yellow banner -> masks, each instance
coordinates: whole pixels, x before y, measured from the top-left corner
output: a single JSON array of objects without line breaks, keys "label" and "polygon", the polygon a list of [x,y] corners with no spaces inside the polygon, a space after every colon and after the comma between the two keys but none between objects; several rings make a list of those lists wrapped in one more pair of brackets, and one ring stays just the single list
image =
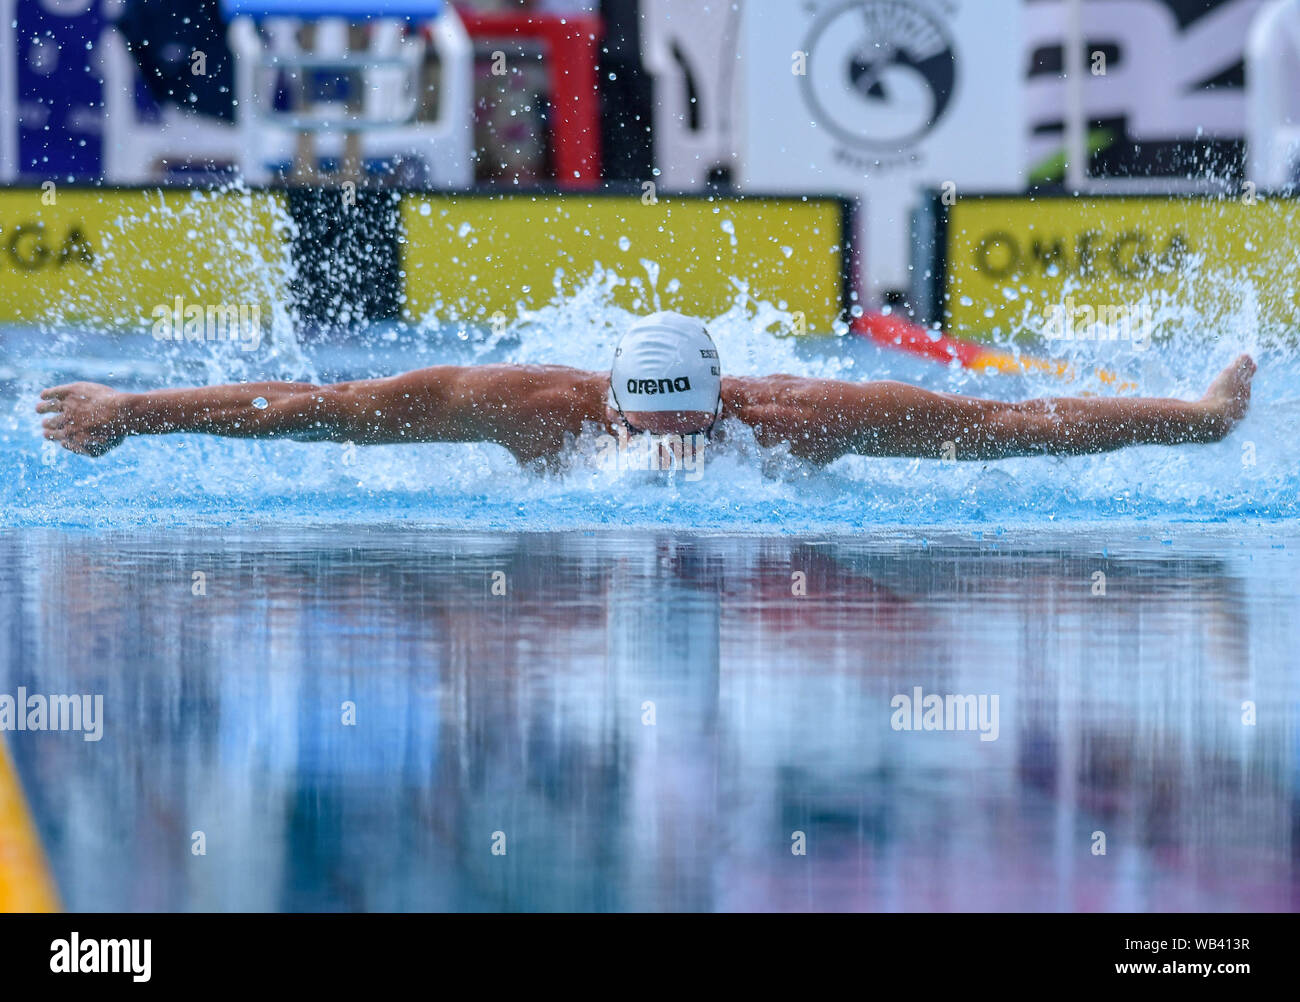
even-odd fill
[{"label": "yellow banner", "polygon": [[1049,310],[1065,306],[1099,316],[1142,307],[1170,321],[1215,324],[1243,321],[1263,330],[1293,331],[1300,320],[1300,292],[1296,283],[1297,256],[1294,246],[1300,215],[1300,202],[1285,199],[1156,197],[1059,198],[995,197],[960,200],[949,210],[945,248],[946,266],[942,320],[951,333],[971,337],[1043,332]]},{"label": "yellow banner", "polygon": [[[508,196],[422,193],[403,196],[400,208],[403,317],[418,322],[432,311],[438,318],[489,323],[498,312],[513,320],[518,307],[537,308],[551,301],[558,289],[570,294],[602,266],[613,279],[612,299],[629,310],[672,309],[703,315],[722,314],[742,293],[796,313],[796,329],[826,333],[847,307],[848,260],[845,203],[830,198],[698,198],[563,194]],[[0,322],[150,332],[162,306],[165,320],[177,328],[193,306],[207,311],[256,306],[268,327],[273,308],[289,306],[292,246],[288,202],[283,192],[213,193],[171,190],[0,189]]]},{"label": "yellow banner", "polygon": [[179,295],[183,303],[205,307],[256,305],[269,320],[273,304],[287,302],[288,223],[282,194],[264,192],[213,194],[193,191],[52,189],[0,189],[0,322],[60,325],[149,331],[154,308],[162,304],[170,314]]},{"label": "yellow banner", "polygon": [[490,197],[433,194],[408,196],[402,203],[403,246],[407,319],[420,320],[431,310],[441,319],[464,319],[487,324],[497,313],[513,320],[519,306],[532,310],[551,301],[559,289],[568,294],[591,277],[598,264],[618,278],[612,300],[628,310],[672,309],[704,317],[726,312],[744,286],[750,296],[804,315],[808,331],[827,332],[844,308],[847,252],[842,203],[832,199],[721,199],[661,197],[651,203],[641,196],[525,195]]}]

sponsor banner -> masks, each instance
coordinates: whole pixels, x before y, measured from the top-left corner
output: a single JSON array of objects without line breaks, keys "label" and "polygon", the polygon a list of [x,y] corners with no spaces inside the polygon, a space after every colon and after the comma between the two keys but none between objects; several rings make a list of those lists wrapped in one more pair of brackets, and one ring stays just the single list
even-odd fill
[{"label": "sponsor banner", "polygon": [[650,204],[646,195],[525,194],[504,197],[455,194],[413,194],[403,199],[401,255],[406,288],[405,319],[418,321],[429,315],[489,324],[497,314],[513,320],[519,309],[535,309],[583,285],[599,267],[618,277],[613,300],[628,310],[668,309],[708,317],[724,313],[743,294],[804,316],[807,331],[827,333],[848,308],[850,206],[841,199],[658,195]]},{"label": "sponsor banner", "polygon": [[[1016,334],[1051,340],[1073,334],[1086,340],[1087,311],[1155,319],[1154,338],[1163,334],[1158,321],[1210,324],[1245,323],[1268,334],[1282,334],[1300,324],[1300,290],[1293,236],[1300,224],[1300,201],[1287,199],[1227,199],[1211,197],[1005,197],[962,198],[946,210],[937,196],[937,261],[931,273],[940,278],[935,316],[952,334],[977,337]],[[1062,308],[1073,311],[1068,325],[1060,329]]]},{"label": "sponsor banner", "polygon": [[[1182,179],[1207,175],[1234,178],[1241,174],[1246,105],[1243,55],[1250,22],[1266,0],[1091,0],[1080,5],[1085,54],[1082,94],[1091,156],[1088,173],[1095,177],[1141,177]],[[1061,179],[1064,171],[1064,120],[1067,103],[1063,48],[1069,17],[1069,0],[1038,0],[1025,4],[1026,96],[1031,179],[1044,182]]]},{"label": "sponsor banner", "polygon": [[960,190],[1013,190],[1022,183],[1024,154],[1022,0],[768,0],[744,7],[741,35],[744,110],[741,116],[739,185],[766,191],[798,191],[816,176],[819,186],[859,197],[863,203],[863,271],[871,300],[909,285],[909,216],[922,189],[950,183]]},{"label": "sponsor banner", "polygon": [[[497,323],[577,289],[600,268],[617,280],[611,298],[629,310],[672,309],[709,316],[722,314],[741,297],[767,301],[795,314],[794,330],[827,333],[849,308],[851,205],[837,198],[739,198],[680,196],[533,194],[512,196],[422,193],[403,195],[397,212],[380,212],[392,199],[345,198],[341,192],[261,191],[217,193],[175,189],[93,189],[44,187],[0,189],[0,322],[147,332],[184,337],[222,339],[198,328],[197,311],[234,307],[268,329],[292,307],[307,325],[335,325],[350,329],[367,320],[405,318]],[[248,351],[262,343],[248,336]]]},{"label": "sponsor banner", "polygon": [[174,303],[177,297],[191,303],[238,303],[258,307],[266,318],[288,301],[288,218],[283,194],[267,192],[216,194],[184,190],[97,190],[47,187],[0,189],[0,323],[76,325],[97,329],[151,330],[155,306]]}]

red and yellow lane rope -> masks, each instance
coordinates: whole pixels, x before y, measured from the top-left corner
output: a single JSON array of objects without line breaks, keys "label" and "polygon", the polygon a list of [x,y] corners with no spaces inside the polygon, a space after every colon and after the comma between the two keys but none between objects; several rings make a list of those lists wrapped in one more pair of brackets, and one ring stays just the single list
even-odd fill
[{"label": "red and yellow lane rope", "polygon": [[[937,332],[898,316],[881,314],[868,314],[854,322],[853,329],[876,343],[945,364],[955,361],[965,368],[996,371],[1004,373],[1027,372],[1042,372],[1066,381],[1078,379],[1078,372],[1066,361],[1041,359],[1023,355],[1017,356],[1005,351]],[[1121,393],[1134,390],[1137,385],[1108,370],[1099,368],[1095,371],[1099,381]]]},{"label": "red and yellow lane rope", "polygon": [[4,739],[0,739],[0,912],[52,912],[60,909],[57,893],[11,757]]}]

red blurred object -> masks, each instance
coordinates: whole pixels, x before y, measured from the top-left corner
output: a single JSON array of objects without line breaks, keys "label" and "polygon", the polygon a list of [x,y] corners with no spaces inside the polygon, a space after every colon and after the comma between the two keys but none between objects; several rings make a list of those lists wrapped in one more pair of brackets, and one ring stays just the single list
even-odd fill
[{"label": "red blurred object", "polygon": [[[964,368],[1008,374],[1027,372],[1043,373],[1068,381],[1075,381],[1079,374],[1065,359],[1041,358],[979,344],[941,333],[894,315],[870,314],[854,320],[852,330],[879,344],[947,365],[955,360]],[[1137,384],[1109,370],[1097,368],[1092,373],[1101,383],[1122,392],[1137,391]]]},{"label": "red blurred object", "polygon": [[853,321],[852,329],[879,344],[947,364],[955,359],[965,367],[972,367],[988,355],[988,350],[980,345],[954,338],[895,315],[887,314],[867,314]]},{"label": "red blurred object", "polygon": [[603,24],[600,17],[528,13],[484,12],[458,7],[457,11],[471,37],[477,39],[525,38],[539,41],[547,47],[547,63],[550,79],[550,98],[553,111],[552,152],[557,184],[562,187],[581,188],[597,185],[601,175],[599,91],[597,82],[598,46],[603,33]]}]

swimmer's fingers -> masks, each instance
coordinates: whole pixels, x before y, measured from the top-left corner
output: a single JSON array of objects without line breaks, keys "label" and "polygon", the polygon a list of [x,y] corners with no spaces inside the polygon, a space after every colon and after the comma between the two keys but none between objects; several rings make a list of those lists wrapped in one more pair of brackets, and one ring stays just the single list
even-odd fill
[{"label": "swimmer's fingers", "polygon": [[59,414],[55,416],[45,419],[42,423],[43,427],[48,430],[53,430],[61,428],[64,424],[65,420],[65,415]]},{"label": "swimmer's fingers", "polygon": [[77,384],[62,384],[43,390],[40,395],[42,400],[61,400],[68,396],[73,390]]},{"label": "swimmer's fingers", "polygon": [[67,437],[67,433],[63,430],[52,430],[44,433],[46,439],[59,442],[63,448],[75,454],[92,456],[96,456],[101,453],[84,443]]},{"label": "swimmer's fingers", "polygon": [[61,399],[42,399],[35,407],[37,413],[56,413],[62,411],[63,405]]}]

